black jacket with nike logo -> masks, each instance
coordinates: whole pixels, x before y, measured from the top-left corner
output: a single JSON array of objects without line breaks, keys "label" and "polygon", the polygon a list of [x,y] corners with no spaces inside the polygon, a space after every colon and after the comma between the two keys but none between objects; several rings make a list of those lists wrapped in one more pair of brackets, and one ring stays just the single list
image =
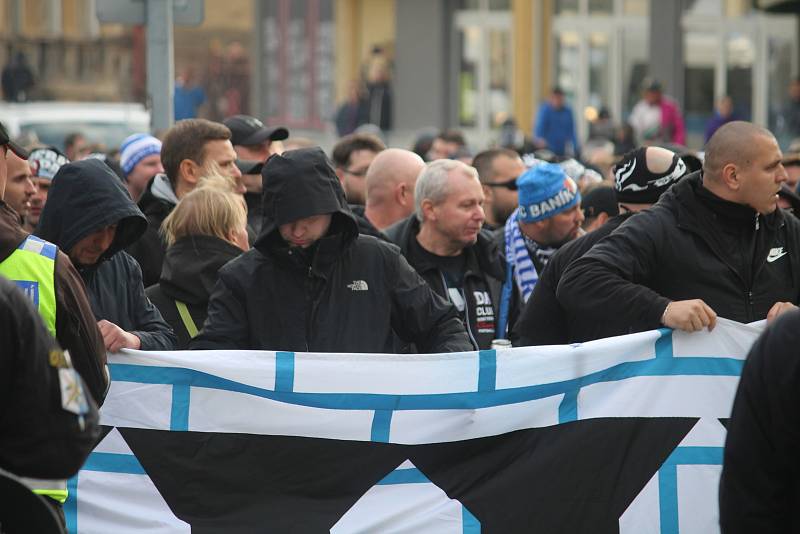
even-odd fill
[{"label": "black jacket with nike logo", "polygon": [[[413,269],[395,246],[370,236],[359,235],[356,222],[347,204],[339,181],[320,148],[294,150],[271,158],[264,167],[263,227],[254,248],[228,263],[219,272],[219,279],[210,298],[207,319],[202,330],[190,344],[191,349],[248,349],[322,352],[391,353],[397,346],[397,337],[416,346],[420,352],[451,352],[472,350],[472,346],[454,307],[436,294]],[[308,248],[290,247],[279,234],[279,225],[328,212],[333,215],[328,233]]]},{"label": "black jacket with nike logo", "polygon": [[[594,321],[603,326],[599,338],[658,328],[665,308],[670,301],[701,298],[721,317],[745,323],[763,319],[774,304],[783,300],[797,304],[800,291],[800,221],[778,210],[768,215],[759,215],[749,207],[720,199],[703,187],[701,171],[689,176],[671,188],[654,207],[632,217],[614,232],[569,266],[558,285],[557,296],[568,315],[569,322]],[[571,336],[571,341],[588,341]]]}]

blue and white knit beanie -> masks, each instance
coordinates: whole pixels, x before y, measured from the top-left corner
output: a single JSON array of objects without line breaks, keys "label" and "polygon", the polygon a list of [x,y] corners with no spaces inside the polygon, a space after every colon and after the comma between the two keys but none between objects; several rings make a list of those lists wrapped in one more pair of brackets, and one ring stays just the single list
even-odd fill
[{"label": "blue and white knit beanie", "polygon": [[546,163],[529,169],[518,178],[517,183],[519,194],[519,204],[518,219],[524,222],[537,222],[551,217],[559,213],[570,209],[580,202],[581,198],[577,185],[574,180],[567,176],[563,168],[557,164]]},{"label": "blue and white knit beanie", "polygon": [[162,143],[160,140],[150,135],[141,133],[143,134],[134,134],[126,138],[123,142],[120,148],[120,165],[126,176],[130,173],[137,164],[144,158],[154,154],[160,154]]}]

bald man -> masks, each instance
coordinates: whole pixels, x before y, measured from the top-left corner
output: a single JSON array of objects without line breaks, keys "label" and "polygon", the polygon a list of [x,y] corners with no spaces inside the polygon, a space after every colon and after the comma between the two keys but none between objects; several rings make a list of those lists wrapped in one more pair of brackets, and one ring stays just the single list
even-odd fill
[{"label": "bald man", "polygon": [[704,170],[693,173],[670,189],[654,207],[634,216],[567,268],[558,285],[557,296],[560,303],[570,315],[600,325],[598,338],[652,329],[664,326],[689,331],[714,328],[718,316],[745,323],[776,316],[795,307],[800,291],[800,269],[791,266],[800,265],[800,222],[777,209],[778,192],[788,177],[781,163],[782,155],[774,136],[767,130],[748,122],[734,121],[722,126],[707,143]]},{"label": "bald man", "polygon": [[361,212],[356,205],[351,207],[356,215],[362,217],[377,231],[382,231],[397,222],[409,216],[414,210],[414,190],[417,178],[425,166],[423,159],[415,153],[404,149],[391,148],[382,151],[377,154],[367,170],[365,187],[366,191],[366,205]]}]

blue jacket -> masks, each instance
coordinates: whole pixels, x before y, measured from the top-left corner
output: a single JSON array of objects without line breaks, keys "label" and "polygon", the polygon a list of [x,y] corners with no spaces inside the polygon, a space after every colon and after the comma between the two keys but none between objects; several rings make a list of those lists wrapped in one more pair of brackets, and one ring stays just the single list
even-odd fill
[{"label": "blue jacket", "polygon": [[579,149],[573,115],[571,108],[565,105],[559,109],[554,108],[549,102],[543,102],[540,108],[534,129],[535,137],[545,140],[547,144],[547,148],[557,155],[561,156],[565,155],[567,142],[571,142],[574,154],[578,155]]}]

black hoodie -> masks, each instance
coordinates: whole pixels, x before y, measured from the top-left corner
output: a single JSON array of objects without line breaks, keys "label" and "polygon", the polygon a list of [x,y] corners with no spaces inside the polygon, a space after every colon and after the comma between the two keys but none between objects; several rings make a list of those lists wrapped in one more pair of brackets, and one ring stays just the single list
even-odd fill
[{"label": "black hoodie", "polygon": [[176,339],[171,329],[145,295],[140,266],[123,249],[138,239],[147,227],[147,221],[112,170],[103,161],[88,159],[62,166],[54,178],[48,194],[48,200],[42,213],[36,235],[52,242],[68,253],[81,239],[98,230],[113,224],[117,225],[114,240],[95,265],[87,266],[75,265],[85,283],[91,306],[97,320],[106,319],[141,339],[141,350],[172,350]]},{"label": "black hoodie", "polygon": [[[427,352],[471,351],[471,345],[454,308],[435,294],[401,256],[398,248],[369,236],[360,236],[339,181],[322,150],[317,147],[292,151],[270,158],[264,168],[263,226],[254,248],[220,269],[220,278],[209,302],[208,317],[203,330],[189,345],[196,349],[242,349],[332,352],[393,352],[395,335]],[[279,233],[280,225],[320,214],[333,214],[328,233],[306,249],[288,246]]]},{"label": "black hoodie", "polygon": [[[688,176],[670,188],[653,207],[633,216],[566,269],[558,285],[557,297],[567,314],[568,322],[589,321],[597,323],[592,336],[606,337],[653,329],[661,326],[661,318],[668,302],[700,298],[721,317],[745,323],[764,319],[775,302],[797,302],[800,291],[800,221],[778,209],[767,215],[760,215],[748,206],[727,201],[717,197],[704,187],[700,171]],[[577,338],[571,332],[570,341],[589,341]]]},{"label": "black hoodie", "polygon": [[157,307],[166,321],[170,324],[178,339],[176,349],[181,350],[187,348],[191,338],[189,331],[176,306],[176,300],[184,303],[196,328],[201,328],[206,319],[208,302],[218,278],[218,271],[222,266],[242,253],[240,248],[220,238],[204,235],[184,236],[167,249],[159,284],[147,288],[146,294]]}]

